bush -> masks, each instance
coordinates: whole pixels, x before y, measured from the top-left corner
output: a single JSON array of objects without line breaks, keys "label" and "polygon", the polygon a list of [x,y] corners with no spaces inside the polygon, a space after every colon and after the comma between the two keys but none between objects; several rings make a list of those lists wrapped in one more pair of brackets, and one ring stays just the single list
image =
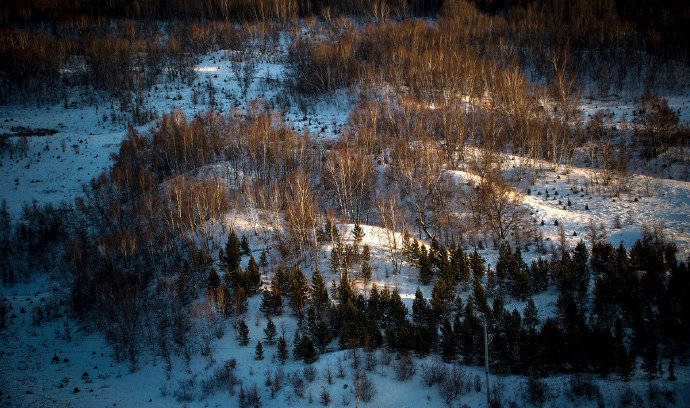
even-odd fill
[{"label": "bush", "polygon": [[258,390],[256,383],[254,383],[252,387],[246,391],[241,387],[240,394],[239,404],[241,408],[249,407],[256,408],[261,407],[261,396]]},{"label": "bush", "polygon": [[542,381],[536,378],[530,376],[527,380],[524,386],[524,399],[533,405],[538,406],[542,406],[546,401],[549,397],[548,392],[548,385]]},{"label": "bush", "polygon": [[361,374],[355,381],[354,385],[356,394],[362,401],[367,402],[371,401],[375,395],[376,391],[373,383],[366,374]]},{"label": "bush", "polygon": [[440,392],[445,402],[449,404],[459,396],[469,392],[470,388],[470,384],[467,380],[466,374],[457,366],[454,366],[448,375],[446,375],[440,384]]},{"label": "bush", "polygon": [[439,363],[426,363],[421,366],[421,377],[424,384],[428,387],[441,383],[447,376],[448,372],[447,368]]},{"label": "bush", "polygon": [[674,392],[671,390],[663,388],[655,384],[650,384],[648,390],[647,395],[649,402],[649,407],[660,408],[667,407],[672,405],[675,403],[675,399]]},{"label": "bush", "polygon": [[310,383],[314,381],[316,376],[316,370],[313,366],[309,365],[305,367],[303,371],[303,375],[306,380],[306,381]]},{"label": "bush", "polygon": [[398,359],[394,365],[395,376],[398,381],[405,381],[409,379],[414,375],[416,370],[415,363],[409,355],[400,355]]},{"label": "bush", "polygon": [[191,379],[185,380],[180,382],[178,388],[175,390],[173,395],[178,402],[190,402],[195,400],[197,387],[195,381]]},{"label": "bush", "polygon": [[236,377],[234,366],[227,363],[223,366],[216,368],[212,375],[201,383],[201,391],[204,396],[211,395],[219,391],[227,391],[232,395],[234,395],[234,386],[239,383],[239,379]]},{"label": "bush", "polygon": [[326,388],[324,386],[320,394],[320,401],[323,406],[327,406],[330,404],[331,400],[330,394]]},{"label": "bush", "polygon": [[587,400],[593,400],[596,398],[601,396],[601,391],[600,393],[599,387],[592,383],[590,379],[580,375],[575,375],[570,378],[569,383],[569,398],[574,401],[579,398],[583,398]]},{"label": "bush", "polygon": [[637,394],[628,386],[621,392],[619,397],[618,406],[622,408],[625,407],[638,407],[643,406],[643,401],[641,397]]}]

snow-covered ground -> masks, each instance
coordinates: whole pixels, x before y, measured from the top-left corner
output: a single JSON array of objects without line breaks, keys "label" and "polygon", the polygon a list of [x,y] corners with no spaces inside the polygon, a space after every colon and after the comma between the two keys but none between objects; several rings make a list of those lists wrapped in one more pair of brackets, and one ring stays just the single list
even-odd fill
[{"label": "snow-covered ground", "polygon": [[[266,321],[258,311],[259,296],[250,299],[247,319],[251,339],[247,347],[239,347],[231,321],[225,322],[224,336],[213,341],[211,358],[193,352],[190,363],[174,357],[172,371],[167,373],[163,362],[146,353],[137,372],[131,373],[126,362],[117,363],[101,333],[87,333],[68,313],[64,305],[55,305],[59,316],[40,325],[33,325],[32,307],[53,301],[64,290],[59,281],[38,276],[34,282],[0,289],[11,307],[8,329],[0,337],[0,404],[13,407],[178,406],[202,407],[237,406],[237,397],[225,391],[203,396],[199,385],[228,360],[237,360],[237,374],[246,389],[255,383],[262,391],[263,406],[320,406],[320,395],[325,388],[332,398],[331,406],[354,406],[352,352],[330,351],[313,364],[317,377],[305,384],[304,397],[298,397],[286,377],[293,373],[306,379],[304,364],[291,359],[283,366],[273,359],[276,347],[264,344],[265,360],[254,360],[254,346],[262,337]],[[46,107],[0,106],[0,134],[12,134],[18,126],[31,129],[55,129],[55,135],[27,137],[27,157],[5,155],[0,161],[0,201],[5,200],[13,216],[18,217],[25,202],[51,203],[70,202],[82,192],[82,185],[106,169],[127,132],[125,125],[110,118],[120,115],[119,107],[108,103],[86,104],[76,92],[68,109],[62,105]],[[629,247],[640,237],[643,226],[664,225],[666,235],[678,245],[681,260],[690,256],[690,183],[633,174],[629,182],[630,191],[617,196],[591,185],[592,170],[575,167],[566,172],[546,166],[533,184],[522,184],[519,192],[524,203],[531,208],[546,238],[556,242],[559,232],[555,220],[562,226],[571,245],[584,238],[589,221],[605,225],[609,241]],[[190,116],[212,108],[226,112],[244,109],[252,99],[263,99],[281,109],[280,99],[286,97],[286,65],[280,57],[262,59],[246,98],[242,97],[225,50],[204,55],[196,68],[195,86],[160,83],[146,93],[147,104],[160,114],[178,107]],[[365,406],[431,407],[446,406],[438,387],[425,387],[420,378],[421,364],[445,365],[434,357],[415,359],[418,374],[403,383],[394,379],[395,358],[380,350],[376,354],[378,365],[373,371],[364,370],[376,389],[375,399]],[[336,139],[354,105],[355,98],[344,90],[329,98],[320,99],[303,113],[292,100],[284,113],[296,130],[308,129],[316,138]],[[419,284],[417,271],[405,263],[398,274],[392,274],[388,254],[388,231],[377,226],[364,226],[363,244],[371,246],[372,282],[354,284],[361,290],[368,290],[373,283],[398,289],[405,304],[409,307]],[[262,220],[235,213],[222,222],[248,236],[253,249],[263,247],[263,234],[271,227]],[[627,386],[643,394],[650,383],[639,375],[627,384],[615,378],[592,378],[604,395],[605,406],[613,406]],[[690,370],[686,367],[676,367],[677,382],[658,380],[653,383],[676,390],[676,406],[690,406]],[[568,377],[556,376],[545,379],[555,397],[546,406],[593,406],[597,403],[567,400]],[[501,384],[505,398],[523,406],[525,377],[492,377],[491,382]],[[614,121],[629,120],[634,106],[615,102],[583,101],[586,115],[602,108],[615,109]],[[556,294],[553,289],[534,296],[542,319],[554,312]],[[266,371],[284,371],[286,385],[272,397],[266,391]],[[454,405],[482,406],[486,397],[471,386],[467,394],[454,401]],[[282,328],[291,342],[296,323],[289,313],[275,320],[279,333]],[[328,266],[328,246],[323,246],[318,265],[329,283],[337,278]],[[470,383],[484,372],[476,367],[461,367]],[[671,99],[671,106],[681,109],[681,119],[687,120],[686,99]],[[496,249],[490,248],[479,251],[491,266],[496,263]],[[190,400],[180,398],[181,383],[192,381]],[[352,225],[339,225],[346,242],[351,240]],[[199,176],[223,169],[220,164],[198,171]],[[524,302],[509,301],[507,306],[522,309]],[[457,171],[455,175],[464,182],[471,174]],[[344,365],[346,377],[338,378],[338,365]],[[215,105],[209,99],[208,88],[215,89]],[[334,384],[328,384],[324,374],[330,369]],[[540,255],[531,251],[523,253],[528,260]],[[431,286],[421,288],[427,298],[431,293]],[[365,352],[359,351],[364,367]],[[143,131],[152,123],[137,127]],[[10,136],[14,144],[21,138]]]},{"label": "snow-covered ground", "polygon": [[[250,298],[246,317],[250,338],[248,346],[240,346],[233,319],[224,321],[222,337],[212,339],[210,356],[203,356],[197,351],[201,344],[193,342],[190,362],[173,356],[171,371],[160,357],[153,358],[151,353],[144,352],[137,371],[130,373],[128,361],[116,362],[110,348],[100,333],[89,332],[69,317],[66,307],[55,302],[64,288],[59,282],[40,276],[35,282],[2,289],[1,293],[11,306],[8,328],[0,336],[2,343],[0,373],[2,380],[0,405],[16,407],[89,407],[106,406],[129,407],[167,407],[171,406],[212,407],[237,406],[239,383],[232,391],[225,389],[205,393],[203,385],[216,371],[235,359],[235,373],[246,391],[256,385],[260,391],[262,407],[322,406],[320,396],[325,389],[332,400],[329,406],[355,406],[353,359],[358,358],[359,369],[371,382],[375,391],[373,400],[360,406],[438,407],[448,406],[438,385],[426,386],[422,373],[429,366],[460,370],[466,389],[450,406],[485,406],[485,394],[474,389],[476,382],[483,391],[484,372],[481,368],[443,363],[438,356],[414,358],[416,374],[403,382],[396,378],[397,356],[384,350],[374,352],[375,366],[367,368],[366,350],[340,351],[334,344],[310,368],[291,357],[283,366],[276,357],[276,346],[265,344],[263,330],[268,322],[259,310],[260,296]],[[675,391],[675,407],[690,404],[690,368],[680,365],[676,370],[677,381],[657,380],[649,382],[640,371],[629,383],[622,382],[616,377],[584,376],[600,389],[604,406],[617,406],[621,395],[632,390],[645,400],[649,385]],[[597,400],[585,400],[569,395],[571,376],[550,376],[543,380],[548,386],[547,406],[566,406],[597,407]],[[520,376],[490,376],[490,382],[501,394],[504,401],[514,401],[520,406],[532,406],[525,399],[527,378]],[[262,248],[263,222],[249,222],[235,214],[222,221],[219,231],[230,228],[248,236],[252,250]],[[386,284],[398,287],[408,308],[417,285],[415,269],[404,267],[399,274],[386,279],[379,270],[374,279],[378,285]],[[364,226],[364,243],[372,247],[372,264],[382,266],[387,241],[378,227]],[[279,334],[283,331],[290,342],[296,327],[296,318],[289,311],[273,319]],[[54,310],[55,317],[38,325],[34,324],[34,306]],[[536,296],[541,318],[549,312],[547,302],[555,298],[552,290]],[[266,383],[266,377],[282,376],[282,387],[273,390]],[[264,360],[255,360],[255,347],[258,341],[264,341]],[[323,271],[328,282],[336,277],[324,266]],[[351,225],[340,229],[344,236],[351,236]],[[293,378],[303,379],[303,390],[293,384]],[[205,330],[202,325],[191,331]],[[271,276],[264,274],[264,282]],[[331,372],[332,384],[327,380]]]},{"label": "snow-covered ground", "polygon": [[[17,143],[21,138],[14,135],[18,127],[34,130],[47,129],[57,131],[50,136],[27,136],[28,147],[26,156],[15,153],[12,159],[6,154],[0,158],[0,202],[5,200],[12,215],[20,217],[23,204],[33,202],[58,204],[64,201],[69,202],[82,193],[82,186],[110,166],[112,153],[116,152],[127,131],[127,124],[117,119],[114,123],[112,117],[122,118],[119,105],[111,102],[87,103],[84,96],[76,92],[67,104],[43,107],[29,106],[0,106],[0,137],[6,134],[10,143]],[[189,118],[211,109],[226,112],[245,109],[252,100],[259,99],[273,104],[275,109],[281,110],[278,100],[285,92],[286,63],[277,61],[258,62],[256,75],[246,98],[242,97],[227,51],[204,54],[195,69],[197,75],[193,85],[162,83],[151,88],[145,96],[147,106],[159,115],[180,108]],[[316,100],[302,112],[293,100],[285,110],[285,117],[296,130],[308,130],[314,137],[332,138],[338,135],[354,104],[353,98],[343,90],[332,97]],[[215,90],[215,104],[210,103],[208,89],[210,82]],[[141,131],[151,127],[150,123],[136,128]]]}]

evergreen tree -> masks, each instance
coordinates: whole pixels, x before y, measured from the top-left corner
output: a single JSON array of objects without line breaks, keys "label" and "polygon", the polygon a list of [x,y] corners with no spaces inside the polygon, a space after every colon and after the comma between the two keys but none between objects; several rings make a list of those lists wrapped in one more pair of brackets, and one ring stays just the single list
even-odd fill
[{"label": "evergreen tree", "polygon": [[300,359],[309,364],[314,363],[318,358],[318,354],[314,345],[314,343],[310,336],[306,335],[302,335],[296,334],[295,339],[294,351],[294,355],[296,359]]},{"label": "evergreen tree", "polygon": [[363,261],[361,267],[361,271],[360,275],[362,279],[366,282],[368,282],[371,278],[372,274],[372,270],[370,265],[367,261]]},{"label": "evergreen tree", "polygon": [[320,394],[320,400],[321,404],[325,407],[329,405],[331,401],[330,393],[328,391],[324,385]]},{"label": "evergreen tree", "polygon": [[456,359],[456,347],[455,334],[453,330],[450,322],[448,319],[444,319],[441,328],[441,341],[440,345],[442,357],[443,357],[444,361],[449,362]]},{"label": "evergreen tree", "polygon": [[255,353],[255,360],[263,360],[263,348],[262,343],[263,342],[259,341],[256,346]]},{"label": "evergreen tree", "polygon": [[266,342],[271,345],[275,343],[275,337],[277,333],[276,327],[273,321],[269,318],[266,326],[264,330],[265,338]]},{"label": "evergreen tree", "polygon": [[529,298],[527,304],[523,313],[523,319],[522,319],[524,327],[530,332],[534,332],[536,330],[538,323],[538,313],[534,302],[532,298]]},{"label": "evergreen tree", "polygon": [[317,312],[312,308],[310,307],[307,313],[308,319],[308,331],[314,340],[316,345],[322,353],[325,351],[327,345],[330,341],[331,337],[330,330],[323,318],[319,317]]},{"label": "evergreen tree", "polygon": [[260,288],[261,284],[261,274],[259,268],[259,266],[256,262],[253,256],[252,256],[249,261],[247,268],[245,272],[245,278],[247,289],[250,294],[256,294]]},{"label": "evergreen tree", "polygon": [[435,283],[433,287],[430,302],[434,317],[437,319],[448,317],[454,302],[454,295],[455,289],[451,281],[450,283],[447,278],[441,276]]},{"label": "evergreen tree", "polygon": [[471,271],[468,257],[465,254],[461,246],[457,246],[452,252],[451,259],[451,269],[453,270],[453,274],[454,278],[457,282],[461,282],[465,287],[470,281],[470,277]]},{"label": "evergreen tree", "polygon": [[262,269],[266,270],[265,269],[268,265],[267,255],[265,250],[264,249],[261,253],[259,261],[259,265]]},{"label": "evergreen tree", "polygon": [[283,365],[284,364],[288,358],[288,350],[286,341],[283,335],[278,339],[277,352],[277,356]]},{"label": "evergreen tree", "polygon": [[513,255],[510,246],[506,241],[500,245],[499,250],[498,259],[495,268],[496,282],[501,293],[505,293],[505,292],[509,285],[507,285],[512,274],[513,262]]},{"label": "evergreen tree", "polygon": [[427,302],[422,293],[420,288],[418,287],[415,294],[415,298],[412,305],[412,314],[413,322],[418,325],[424,324],[427,320],[429,312]]},{"label": "evergreen tree", "polygon": [[221,259],[226,269],[232,271],[236,270],[239,266],[241,259],[242,254],[241,251],[241,245],[239,240],[233,229],[233,231],[231,231],[225,246],[225,250],[223,251]]},{"label": "evergreen tree", "polygon": [[267,316],[277,316],[282,314],[282,298],[280,289],[277,277],[274,277],[269,288],[264,288],[262,295],[262,301],[260,306],[260,310]]},{"label": "evergreen tree", "polygon": [[532,293],[538,293],[546,290],[549,283],[549,265],[544,259],[540,258],[536,261],[533,261],[531,265],[529,274],[531,278],[532,288]]},{"label": "evergreen tree", "polygon": [[306,278],[300,268],[298,267],[292,269],[291,279],[290,304],[297,316],[302,317],[308,298],[308,291],[309,289]]},{"label": "evergreen tree", "polygon": [[331,269],[334,274],[341,275],[343,271],[342,271],[341,267],[343,262],[344,250],[341,242],[339,240],[333,247],[331,251],[330,263]]},{"label": "evergreen tree", "polygon": [[324,279],[318,268],[316,268],[312,275],[312,281],[310,291],[310,298],[313,308],[321,314],[325,313],[329,306],[330,302],[328,293]]},{"label": "evergreen tree", "polygon": [[219,287],[221,282],[220,277],[217,272],[215,268],[215,267],[212,266],[209,275],[207,279],[207,288],[212,291],[213,291]]},{"label": "evergreen tree", "polygon": [[249,339],[249,330],[244,320],[240,320],[238,324],[239,345],[244,346],[248,345]]},{"label": "evergreen tree", "polygon": [[389,300],[388,315],[393,323],[393,324],[398,325],[406,319],[407,309],[404,305],[400,297],[398,290],[394,289],[391,295]]},{"label": "evergreen tree", "polygon": [[473,282],[473,289],[472,298],[474,303],[478,309],[482,313],[487,313],[489,309],[488,305],[487,296],[486,292],[483,286],[479,280],[475,278]]},{"label": "evergreen tree", "polygon": [[382,317],[382,310],[383,310],[378,288],[376,284],[373,284],[370,293],[369,298],[367,302],[367,312],[371,320],[380,321]]},{"label": "evergreen tree", "polygon": [[422,246],[419,252],[419,279],[422,284],[426,286],[430,284],[433,277],[433,272],[431,268],[431,262],[427,254],[426,247]]},{"label": "evergreen tree", "polygon": [[575,249],[573,255],[573,266],[572,273],[574,296],[580,306],[584,306],[587,302],[590,278],[590,272],[587,264],[588,254],[584,241],[580,240]]},{"label": "evergreen tree", "polygon": [[226,272],[224,278],[226,282],[229,287],[235,289],[241,287],[247,290],[248,283],[246,279],[247,277],[242,269],[239,265],[234,269]]},{"label": "evergreen tree", "polygon": [[472,273],[474,279],[479,279],[479,280],[483,279],[485,270],[484,265],[484,259],[478,253],[476,249],[470,256],[470,266]]},{"label": "evergreen tree", "polygon": [[356,222],[354,227],[353,230],[353,234],[354,238],[357,243],[361,242],[365,234],[364,233],[359,223],[360,222]]},{"label": "evergreen tree", "polygon": [[242,235],[240,247],[242,255],[249,255],[251,254],[251,250],[248,241],[247,237],[244,235]]},{"label": "evergreen tree", "polygon": [[532,287],[530,275],[529,275],[527,266],[523,260],[520,248],[518,247],[511,257],[509,264],[509,276],[508,278],[511,295],[521,300],[525,300],[532,292]]}]

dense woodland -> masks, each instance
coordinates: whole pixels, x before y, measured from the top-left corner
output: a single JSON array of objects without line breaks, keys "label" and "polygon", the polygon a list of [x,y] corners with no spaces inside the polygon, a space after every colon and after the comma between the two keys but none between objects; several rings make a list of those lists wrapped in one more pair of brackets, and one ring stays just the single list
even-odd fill
[{"label": "dense woodland", "polygon": [[[562,229],[560,242],[545,242],[536,219],[519,199],[518,184],[537,177],[544,162],[567,168],[576,162],[596,170],[592,185],[614,197],[627,191],[632,160],[650,160],[676,148],[687,148],[688,130],[658,92],[684,88],[688,75],[688,7],[681,1],[338,1],[216,0],[206,1],[13,1],[0,12],[0,100],[27,103],[61,103],[68,89],[87,89],[91,96],[119,102],[132,125],[155,119],[140,95],[160,81],[193,82],[193,66],[199,53],[223,49],[238,51],[237,79],[252,82],[252,50],[269,50],[289,34],[287,92],[307,101],[346,88],[359,98],[338,141],[323,143],[290,127],[273,101],[253,101],[245,112],[208,112],[190,119],[178,110],[160,115],[149,132],[130,127],[111,168],[84,187],[84,196],[61,207],[28,205],[20,222],[13,222],[4,208],[0,218],[0,270],[4,284],[20,282],[36,271],[56,272],[71,286],[66,302],[76,318],[104,333],[116,356],[135,370],[147,350],[164,359],[190,353],[195,322],[202,315],[214,336],[221,336],[224,319],[236,319],[240,341],[247,338],[247,298],[258,296],[265,316],[294,315],[300,324],[293,338],[266,326],[266,344],[278,344],[282,361],[293,358],[311,362],[333,347],[372,350],[383,348],[405,355],[440,354],[444,360],[484,365],[484,324],[488,329],[490,366],[494,372],[536,375],[589,372],[629,379],[637,370],[652,378],[674,376],[674,364],[687,364],[690,335],[690,277],[687,264],[661,230],[649,228],[630,250],[607,243],[605,227],[593,224],[577,246],[569,247]],[[428,301],[419,290],[409,311],[394,288],[376,286],[365,292],[354,287],[371,279],[369,247],[361,244],[361,224],[382,226],[390,233],[387,250],[393,275],[408,266],[419,272],[419,285],[433,288]],[[583,93],[604,97],[625,93],[639,94],[636,127],[629,131],[607,128],[599,116],[585,121],[577,105]],[[246,238],[228,230],[221,243],[208,227],[232,211],[249,211],[260,214],[268,232],[264,247],[250,247]],[[532,297],[549,290],[557,292],[557,315],[540,320]],[[199,177],[196,171],[222,161],[233,171],[224,179]],[[325,252],[337,281],[326,282],[316,262]],[[488,267],[476,249],[495,248],[500,253],[496,267]],[[450,176],[448,170],[464,170],[476,176],[466,184]],[[517,170],[507,168],[507,153],[526,158]],[[529,302],[523,312],[505,307],[508,298]],[[541,253],[539,259],[527,264],[521,253],[529,249]],[[355,233],[346,237],[337,224],[355,224]],[[428,372],[429,383],[442,382],[444,374]],[[201,353],[208,352],[213,335],[201,340]],[[50,320],[52,311],[35,311]],[[465,109],[468,100],[480,109]],[[256,357],[263,358],[261,342]]]}]

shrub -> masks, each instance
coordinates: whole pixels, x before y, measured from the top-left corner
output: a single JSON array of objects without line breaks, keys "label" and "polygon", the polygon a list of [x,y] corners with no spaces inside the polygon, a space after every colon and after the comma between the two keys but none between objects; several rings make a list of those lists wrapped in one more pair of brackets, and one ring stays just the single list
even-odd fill
[{"label": "shrub", "polygon": [[415,363],[409,355],[400,355],[398,359],[394,365],[395,376],[398,381],[405,381],[409,379],[414,375],[416,370]]},{"label": "shrub", "polygon": [[448,375],[448,371],[445,366],[438,363],[426,363],[421,366],[421,377],[423,382],[427,387],[431,387],[435,384],[441,383]]},{"label": "shrub", "polygon": [[356,380],[354,385],[356,394],[362,401],[367,402],[371,401],[375,395],[376,391],[373,383],[366,374],[360,374]]},{"label": "shrub", "polygon": [[449,404],[459,396],[470,391],[470,384],[467,380],[466,374],[457,366],[454,366],[448,375],[446,375],[440,384],[440,391],[444,401]]},{"label": "shrub", "polygon": [[226,364],[223,366],[216,368],[212,375],[201,383],[200,387],[201,391],[204,396],[211,395],[219,391],[227,391],[234,396],[234,386],[240,382],[236,375],[234,367],[230,364]]},{"label": "shrub", "polygon": [[524,386],[524,399],[532,404],[536,406],[542,406],[546,401],[549,397],[548,392],[548,388],[547,384],[540,380],[534,377],[530,376],[527,380]]},{"label": "shrub", "polygon": [[569,383],[569,398],[574,401],[579,398],[583,398],[587,400],[593,400],[601,395],[599,387],[592,383],[590,379],[580,375],[575,375],[570,378]]}]

